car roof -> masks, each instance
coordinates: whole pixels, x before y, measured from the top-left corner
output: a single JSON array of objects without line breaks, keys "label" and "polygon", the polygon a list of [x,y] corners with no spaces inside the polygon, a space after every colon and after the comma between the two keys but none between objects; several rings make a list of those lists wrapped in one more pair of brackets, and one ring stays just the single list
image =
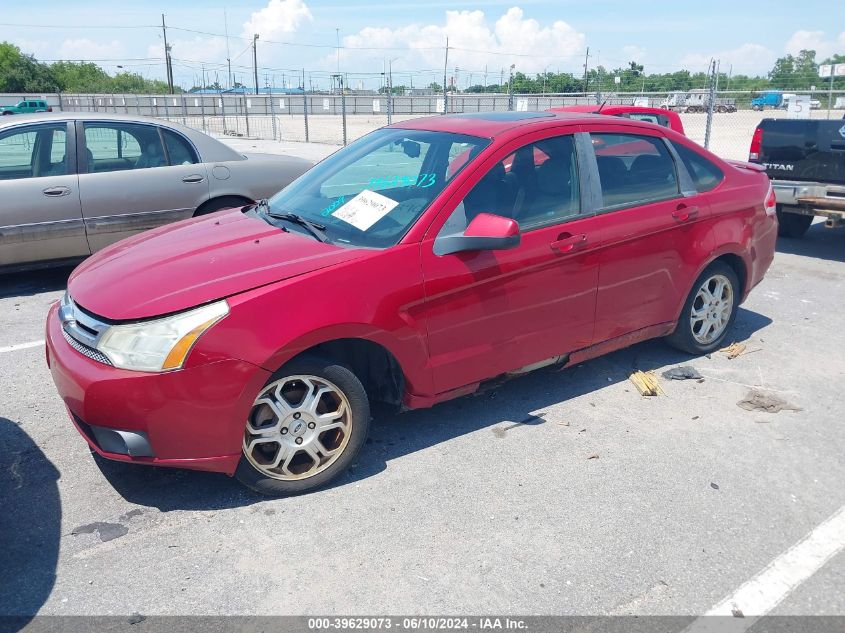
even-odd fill
[{"label": "car roof", "polygon": [[109,112],[91,112],[55,111],[53,112],[18,114],[12,116],[0,118],[0,131],[19,125],[29,123],[47,123],[51,121],[104,121],[147,124],[151,124],[177,131],[188,138],[194,145],[198,151],[203,162],[235,160],[243,160],[242,155],[216,139],[198,130],[167,120],[137,115],[131,115]]},{"label": "car roof", "polygon": [[524,133],[564,123],[573,125],[593,123],[600,121],[614,124],[654,130],[654,126],[643,122],[587,112],[574,111],[556,111],[522,112],[506,111],[504,112],[488,112],[461,114],[437,115],[406,120],[389,126],[393,128],[459,133],[488,138],[494,138],[518,128]]}]

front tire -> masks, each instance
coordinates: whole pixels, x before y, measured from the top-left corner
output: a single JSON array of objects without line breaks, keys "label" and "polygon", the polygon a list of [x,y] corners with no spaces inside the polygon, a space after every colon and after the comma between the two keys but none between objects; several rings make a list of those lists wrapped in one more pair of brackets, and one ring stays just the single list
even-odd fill
[{"label": "front tire", "polygon": [[778,229],[778,235],[782,237],[797,239],[803,237],[813,222],[813,216],[784,212],[779,205],[777,209]]},{"label": "front tire", "polygon": [[735,319],[741,293],[738,278],[733,268],[721,261],[715,261],[698,277],[684,304],[674,333],[667,337],[667,342],[677,349],[696,355],[709,353],[720,348]]},{"label": "front tire", "polygon": [[245,426],[241,458],[235,475],[240,482],[255,491],[268,496],[288,496],[309,492],[323,486],[341,474],[353,461],[366,440],[370,418],[370,408],[365,389],[355,374],[347,367],[331,359],[308,355],[292,360],[277,372],[257,395]]}]

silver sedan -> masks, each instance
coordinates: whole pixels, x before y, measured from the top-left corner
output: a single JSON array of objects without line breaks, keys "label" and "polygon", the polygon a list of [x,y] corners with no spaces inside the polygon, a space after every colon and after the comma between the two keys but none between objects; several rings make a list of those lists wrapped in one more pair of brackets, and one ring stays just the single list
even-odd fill
[{"label": "silver sedan", "polygon": [[245,156],[203,133],[174,123],[142,117],[89,113],[49,113],[9,117],[0,124],[0,272],[71,262],[86,256],[118,240],[156,226],[269,197],[311,167],[310,161],[292,157]]}]

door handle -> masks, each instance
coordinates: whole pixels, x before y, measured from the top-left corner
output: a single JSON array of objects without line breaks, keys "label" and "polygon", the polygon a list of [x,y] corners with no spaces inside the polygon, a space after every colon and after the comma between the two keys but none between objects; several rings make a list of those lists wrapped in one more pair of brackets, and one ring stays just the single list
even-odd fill
[{"label": "door handle", "polygon": [[552,250],[560,254],[564,254],[580,248],[586,245],[588,241],[586,234],[578,234],[574,235],[567,233],[559,235],[558,239],[550,244]]},{"label": "door handle", "polygon": [[203,182],[204,178],[202,175],[194,174],[196,175],[190,175],[182,178],[182,182],[189,183],[199,183]]},{"label": "door handle", "polygon": [[699,210],[697,206],[692,206],[680,205],[672,213],[672,217],[679,222],[685,222],[694,219],[698,216]]},{"label": "door handle", "polygon": [[69,195],[71,192],[70,188],[66,186],[57,186],[53,187],[48,187],[42,191],[43,195],[50,197],[59,197]]}]

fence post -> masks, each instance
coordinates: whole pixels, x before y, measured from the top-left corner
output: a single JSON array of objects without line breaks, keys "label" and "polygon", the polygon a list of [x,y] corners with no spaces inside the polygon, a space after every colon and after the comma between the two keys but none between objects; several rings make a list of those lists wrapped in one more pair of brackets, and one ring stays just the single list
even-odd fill
[{"label": "fence post", "polygon": [[182,119],[183,125],[187,125],[187,107],[185,94],[184,93],[181,95],[182,107]]},{"label": "fence post", "polygon": [[199,100],[201,112],[201,119],[203,132],[207,133],[205,114],[204,103],[204,94],[199,94]]},{"label": "fence post", "polygon": [[166,94],[163,98],[164,103],[165,119],[169,119],[169,109],[167,100],[167,96]]},{"label": "fence post", "polygon": [[273,135],[273,141],[277,140],[277,125],[274,108],[272,91],[268,94],[272,127]]},{"label": "fence post", "polygon": [[223,122],[223,134],[226,135],[228,131],[227,126],[225,106],[225,99],[222,92],[218,92],[219,103],[220,105]]},{"label": "fence post", "polygon": [[339,76],[339,82],[341,90],[341,105],[342,117],[343,139],[343,145],[346,146],[347,144],[347,128],[346,111],[345,92],[345,88],[342,76]]},{"label": "fence post", "polygon": [[714,59],[711,63],[709,70],[709,99],[706,124],[704,145],[705,149],[709,149],[713,116],[715,105],[715,79],[716,63]]},{"label": "fence post", "polygon": [[307,93],[304,86],[304,71],[303,74],[303,106],[304,122],[305,142],[309,142],[309,135],[308,112],[308,98]]},{"label": "fence post", "polygon": [[242,96],[243,96],[243,101],[245,121],[246,132],[246,136],[249,137],[250,135],[249,114],[248,111],[248,106],[249,102],[246,96],[246,92],[244,92]]}]

